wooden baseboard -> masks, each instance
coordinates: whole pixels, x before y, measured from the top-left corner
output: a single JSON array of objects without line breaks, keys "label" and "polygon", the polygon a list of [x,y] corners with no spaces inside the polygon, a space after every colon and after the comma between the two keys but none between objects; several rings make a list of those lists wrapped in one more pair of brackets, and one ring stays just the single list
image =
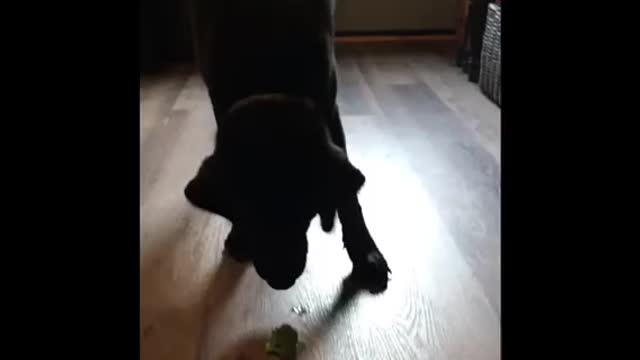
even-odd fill
[{"label": "wooden baseboard", "polygon": [[456,43],[459,38],[455,35],[369,35],[371,36],[364,35],[362,36],[336,36],[335,40],[337,44],[358,44],[362,43],[375,44],[402,43]]},{"label": "wooden baseboard", "polygon": [[386,43],[409,42],[453,42],[457,41],[457,35],[373,35],[369,36],[336,36],[336,43]]}]

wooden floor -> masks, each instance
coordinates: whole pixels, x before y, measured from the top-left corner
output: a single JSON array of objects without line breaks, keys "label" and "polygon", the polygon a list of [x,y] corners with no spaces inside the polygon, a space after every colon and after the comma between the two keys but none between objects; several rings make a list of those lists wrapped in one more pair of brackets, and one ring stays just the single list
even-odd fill
[{"label": "wooden floor", "polygon": [[222,242],[230,228],[226,221],[191,208],[181,192],[205,155],[214,149],[215,124],[202,80],[187,68],[141,80],[141,331],[141,359],[264,360],[264,342],[272,328],[286,322],[298,329],[305,344],[299,359],[398,359],[493,360],[500,359],[500,111],[443,56],[428,51],[394,49],[376,50],[352,46],[339,50],[339,99],[351,158],[368,178],[360,196],[368,226],[394,272],[388,290],[380,295],[341,293],[341,282],[351,268],[341,242],[339,226],[332,234],[323,234],[316,219],[309,232],[309,253],[306,271],[291,290],[279,292],[270,289],[251,268],[221,258]]}]

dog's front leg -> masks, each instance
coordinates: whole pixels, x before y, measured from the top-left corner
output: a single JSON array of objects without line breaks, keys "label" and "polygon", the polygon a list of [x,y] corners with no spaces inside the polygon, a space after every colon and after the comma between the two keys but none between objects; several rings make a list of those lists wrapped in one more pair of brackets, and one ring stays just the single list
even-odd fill
[{"label": "dog's front leg", "polygon": [[353,265],[351,277],[364,288],[373,293],[377,293],[386,290],[388,281],[388,276],[390,270],[384,257],[377,247],[365,223],[360,204],[355,195],[338,208],[338,215],[342,226],[343,238],[343,242]]},{"label": "dog's front leg", "polygon": [[[342,226],[343,242],[353,265],[352,278],[365,288],[374,293],[386,290],[390,270],[384,257],[377,247],[366,225],[357,195],[353,195],[337,208],[338,216]],[[335,104],[328,126],[334,143],[346,152],[346,142],[338,108]]]}]

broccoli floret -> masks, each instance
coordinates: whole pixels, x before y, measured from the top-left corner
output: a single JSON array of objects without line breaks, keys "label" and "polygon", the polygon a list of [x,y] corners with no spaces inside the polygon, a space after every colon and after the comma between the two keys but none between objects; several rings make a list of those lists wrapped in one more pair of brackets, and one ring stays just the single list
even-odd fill
[{"label": "broccoli floret", "polygon": [[270,340],[266,343],[266,350],[267,354],[276,356],[283,360],[295,360],[298,344],[298,335],[296,330],[288,324],[285,324],[273,330]]}]

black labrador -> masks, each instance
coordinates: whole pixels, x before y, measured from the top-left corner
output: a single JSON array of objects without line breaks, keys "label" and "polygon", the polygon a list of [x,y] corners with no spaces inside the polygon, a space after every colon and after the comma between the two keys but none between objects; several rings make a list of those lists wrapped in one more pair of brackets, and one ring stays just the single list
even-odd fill
[{"label": "black labrador", "polygon": [[347,160],[345,137],[336,101],[337,84],[334,51],[334,0],[192,0],[191,12],[196,58],[209,93],[218,127],[215,150],[202,164],[197,174],[186,187],[185,195],[194,206],[220,215],[232,221],[232,229],[225,242],[225,254],[241,261],[252,261],[259,276],[275,289],[289,289],[305,269],[307,250],[306,232],[312,219],[319,214],[323,231],[332,231],[336,212],[341,222],[344,245],[353,264],[352,278],[371,292],[380,292],[387,288],[389,268],[367,229],[357,195],[365,180],[363,174]]}]

